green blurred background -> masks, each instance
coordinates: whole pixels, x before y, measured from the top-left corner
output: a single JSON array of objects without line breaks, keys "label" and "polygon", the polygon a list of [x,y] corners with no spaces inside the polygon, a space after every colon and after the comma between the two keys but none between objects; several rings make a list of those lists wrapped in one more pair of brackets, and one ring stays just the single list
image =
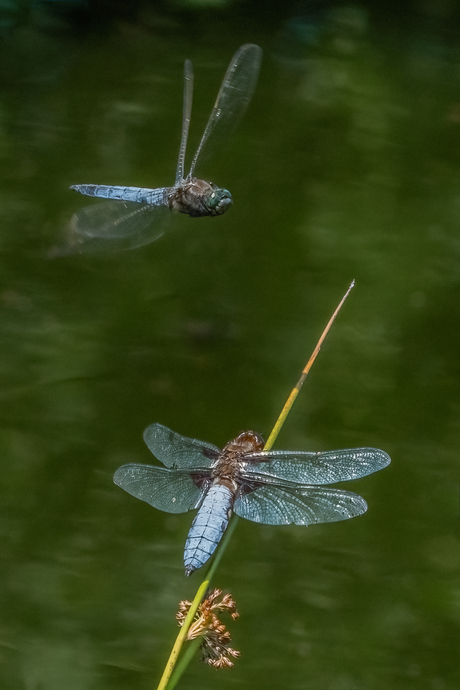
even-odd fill
[{"label": "green blurred background", "polygon": [[[183,577],[182,550],[193,515],[164,515],[124,493],[111,482],[120,463],[154,461],[142,440],[143,429],[152,421],[221,446],[245,428],[267,435],[335,306],[353,278],[357,284],[332,331],[277,442],[277,448],[315,450],[376,445],[391,454],[393,464],[383,472],[344,486],[366,497],[369,513],[353,521],[309,527],[268,527],[240,521],[214,583],[235,596],[241,617],[229,626],[241,657],[231,671],[217,671],[193,662],[179,688],[287,688],[307,690],[452,689],[459,688],[460,558],[459,537],[460,349],[460,10],[455,2],[371,3],[291,2],[16,2],[0,1],[0,366],[1,370],[0,593],[0,687],[16,690],[132,690],[156,687],[177,631],[174,617],[180,599],[192,597],[200,579]],[[190,144],[197,145],[228,62],[237,48],[248,41],[259,44],[265,53],[255,98],[236,134],[196,173],[231,190],[235,206],[223,218],[195,220],[177,216],[161,240],[129,253],[56,258],[71,213],[88,202],[67,189],[78,182],[159,187],[173,183],[180,135],[183,61],[190,57],[195,67],[195,95]]]}]

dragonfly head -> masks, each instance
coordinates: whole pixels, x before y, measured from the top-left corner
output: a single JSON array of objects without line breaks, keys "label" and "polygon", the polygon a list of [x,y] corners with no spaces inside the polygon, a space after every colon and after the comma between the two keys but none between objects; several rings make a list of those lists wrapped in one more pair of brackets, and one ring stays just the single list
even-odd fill
[{"label": "dragonfly head", "polygon": [[214,184],[212,190],[206,198],[204,202],[209,211],[209,215],[223,215],[233,203],[231,194],[228,190],[216,187]]},{"label": "dragonfly head", "polygon": [[242,455],[261,451],[264,446],[264,440],[258,433],[251,431],[242,432],[242,433],[226,445],[224,451],[230,451],[237,452]]}]

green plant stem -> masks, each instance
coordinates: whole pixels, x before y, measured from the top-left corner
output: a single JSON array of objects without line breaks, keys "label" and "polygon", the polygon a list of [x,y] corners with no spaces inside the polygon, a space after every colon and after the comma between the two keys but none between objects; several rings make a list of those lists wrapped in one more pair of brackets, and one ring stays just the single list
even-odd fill
[{"label": "green plant stem", "polygon": [[313,364],[332,325],[355,283],[354,279],[331,317],[326,326],[311,356],[302,372],[301,376],[289,396],[276,422],[264,447],[264,450],[270,450],[273,446],[276,439],[288,415]]},{"label": "green plant stem", "polygon": [[202,640],[198,637],[193,640],[187,645],[179,659],[167,685],[167,690],[173,690],[188,666],[188,665],[192,660],[201,644]]}]

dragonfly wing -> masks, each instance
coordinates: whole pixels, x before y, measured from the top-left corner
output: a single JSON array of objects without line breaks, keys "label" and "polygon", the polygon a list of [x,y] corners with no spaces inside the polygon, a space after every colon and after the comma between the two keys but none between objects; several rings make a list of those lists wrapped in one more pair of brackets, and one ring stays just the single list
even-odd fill
[{"label": "dragonfly wing", "polygon": [[299,489],[270,485],[263,485],[251,492],[237,498],[234,504],[234,512],[241,517],[258,523],[274,525],[284,525],[288,524],[305,525],[345,520],[363,514],[367,509],[367,504],[361,496],[353,493],[327,487],[318,487],[312,486]]},{"label": "dragonfly wing", "polygon": [[299,484],[329,484],[341,481],[356,479],[365,476],[382,469],[390,464],[391,460],[387,453],[379,449],[371,448],[359,448],[357,449],[347,449],[317,453],[290,451],[263,451],[258,453],[246,455],[243,476],[255,480],[259,479],[264,482],[280,479]]},{"label": "dragonfly wing", "polygon": [[191,116],[193,96],[193,82],[194,78],[192,62],[186,59],[184,67],[184,83],[183,106],[182,132],[175,183],[178,187],[182,182],[184,178],[184,166],[187,143]]},{"label": "dragonfly wing", "polygon": [[155,457],[167,467],[174,468],[186,468],[198,470],[210,467],[215,461],[220,454],[221,450],[212,444],[185,437],[158,423],[148,426],[144,432],[144,440],[146,444]]},{"label": "dragonfly wing", "polygon": [[166,223],[169,219],[170,213],[168,207],[121,201],[112,201],[81,208],[72,217],[70,223],[71,239],[77,248],[98,250],[99,248],[122,249],[135,248],[141,246],[157,239],[163,234]]},{"label": "dragonfly wing", "polygon": [[133,496],[160,510],[171,513],[179,513],[186,512],[195,508],[199,505],[207,487],[205,483],[198,485],[190,474],[175,470],[146,465],[128,464],[117,469],[114,475],[114,483]]},{"label": "dragonfly wing", "polygon": [[223,81],[199,146],[192,163],[189,176],[193,175],[198,159],[203,156],[203,152],[207,149],[212,135],[212,139],[214,143],[231,133],[241,119],[252,97],[257,81],[263,52],[259,46],[252,44],[246,44],[239,48],[231,60]]}]

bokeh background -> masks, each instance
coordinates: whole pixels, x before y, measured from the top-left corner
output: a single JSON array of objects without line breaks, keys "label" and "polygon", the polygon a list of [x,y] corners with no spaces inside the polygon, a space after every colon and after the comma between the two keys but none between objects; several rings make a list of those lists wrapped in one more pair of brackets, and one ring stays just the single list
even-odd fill
[{"label": "bokeh background", "polygon": [[[185,580],[181,553],[193,514],[168,516],[130,497],[111,483],[114,470],[125,462],[155,462],[142,440],[143,429],[153,421],[221,446],[245,428],[267,435],[332,311],[353,278],[357,281],[276,444],[278,448],[315,450],[376,445],[391,454],[393,464],[383,472],[344,486],[365,496],[369,513],[353,521],[309,527],[268,527],[240,521],[214,582],[234,596],[242,617],[228,624],[241,657],[232,670],[218,672],[194,661],[180,685],[187,688],[289,688],[302,690],[455,689],[459,688],[460,558],[459,537],[460,350],[460,11],[456,2],[373,3],[208,1],[112,2],[0,1],[0,467],[0,686],[11,690],[132,690],[156,687],[177,631],[174,615],[180,599],[193,597],[200,575]],[[246,117],[230,141],[196,172],[233,191],[234,208],[218,219],[175,218],[162,239],[132,252],[57,257],[71,213],[88,202],[67,189],[78,182],[157,187],[173,183],[180,134],[183,62],[190,57],[196,70],[190,149],[198,143],[228,62],[237,48],[247,42],[258,43],[265,51],[259,83]]]}]

